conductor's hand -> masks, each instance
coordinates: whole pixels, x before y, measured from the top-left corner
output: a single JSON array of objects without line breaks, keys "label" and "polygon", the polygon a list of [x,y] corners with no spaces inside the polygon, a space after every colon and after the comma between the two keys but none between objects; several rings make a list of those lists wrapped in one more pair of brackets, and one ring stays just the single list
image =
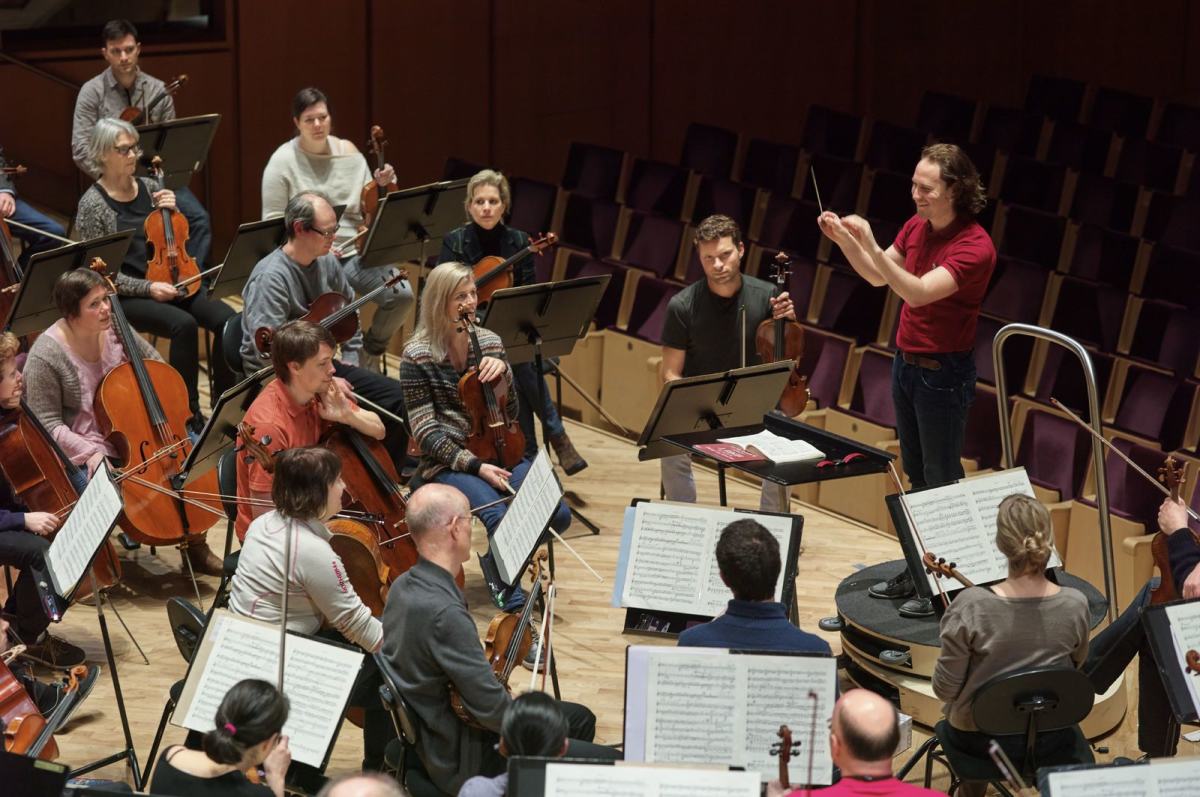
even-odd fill
[{"label": "conductor's hand", "polygon": [[849,245],[853,245],[857,240],[841,218],[831,211],[825,211],[818,218],[818,225],[824,234],[840,247],[844,248]]},{"label": "conductor's hand", "polygon": [[1170,535],[1179,530],[1185,529],[1188,524],[1188,517],[1186,506],[1182,500],[1173,500],[1168,496],[1161,505],[1157,516],[1159,529],[1166,535]]},{"label": "conductor's hand", "polygon": [[264,760],[263,767],[266,773],[268,785],[277,797],[283,797],[285,777],[291,762],[292,758],[288,742],[289,738],[285,735],[280,735],[277,743]]},{"label": "conductor's hand", "polygon": [[152,282],[150,286],[150,295],[153,300],[160,302],[170,302],[179,298],[179,292],[173,284],[165,282]]},{"label": "conductor's hand", "polygon": [[507,372],[508,366],[503,360],[493,357],[483,357],[480,362],[478,369],[479,377],[480,381],[485,384],[492,384],[502,377]]},{"label": "conductor's hand", "polygon": [[869,250],[877,247],[869,222],[856,214],[852,214],[842,218],[841,221],[843,226],[860,245]]},{"label": "conductor's hand", "polygon": [[175,193],[167,188],[159,191],[153,192],[151,196],[154,207],[174,210],[176,207]]},{"label": "conductor's hand", "polygon": [[57,516],[51,513],[45,512],[25,512],[24,519],[25,528],[29,531],[40,536],[46,536],[55,530],[59,525],[59,520]]},{"label": "conductor's hand", "polygon": [[380,187],[386,187],[392,183],[395,179],[395,170],[390,164],[386,164],[383,168],[374,170],[374,176],[377,183]]},{"label": "conductor's hand", "polygon": [[503,494],[508,494],[509,490],[508,482],[511,477],[511,472],[497,466],[485,462],[481,467],[478,473],[479,477]]},{"label": "conductor's hand", "polygon": [[788,292],[784,292],[775,297],[771,297],[769,301],[772,311],[772,318],[776,320],[783,319],[796,320],[793,303]]},{"label": "conductor's hand", "polygon": [[15,211],[15,199],[13,194],[9,192],[0,192],[0,218],[9,218]]},{"label": "conductor's hand", "polygon": [[319,416],[323,419],[334,422],[346,422],[353,411],[353,406],[351,402],[349,388],[339,380],[333,379],[317,396]]}]

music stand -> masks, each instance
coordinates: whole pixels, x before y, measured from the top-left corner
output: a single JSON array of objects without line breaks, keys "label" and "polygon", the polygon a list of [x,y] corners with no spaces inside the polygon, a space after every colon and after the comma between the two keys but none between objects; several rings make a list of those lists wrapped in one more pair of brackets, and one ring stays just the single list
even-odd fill
[{"label": "music stand", "polygon": [[401,262],[414,261],[424,266],[426,243],[438,244],[446,232],[462,225],[467,179],[427,184],[390,193],[380,201],[378,212],[360,254],[361,268],[386,266]]},{"label": "music stand", "polygon": [[1154,655],[1154,660],[1171,708],[1171,716],[1168,728],[1168,735],[1179,733],[1179,725],[1200,723],[1200,715],[1192,698],[1187,679],[1198,676],[1187,672],[1185,664],[1175,642],[1166,608],[1175,603],[1194,603],[1198,598],[1169,603],[1147,606],[1142,613],[1141,620]]},{"label": "music stand", "polygon": [[188,186],[194,173],[203,167],[220,119],[220,114],[209,114],[182,118],[136,127],[140,135],[139,144],[143,151],[139,164],[139,174],[146,176],[154,157],[161,157],[163,173],[161,181],[163,187],[175,191]]},{"label": "music stand", "polygon": [[231,296],[240,296],[254,266],[282,244],[287,234],[282,217],[270,219],[251,222],[240,225],[222,263],[221,267],[208,290],[208,298],[215,300]]},{"label": "music stand", "polygon": [[53,287],[58,278],[67,271],[89,266],[93,259],[99,257],[109,266],[111,273],[116,273],[127,253],[134,231],[127,230],[37,253],[32,256],[4,326],[19,337],[42,331],[62,316],[53,299]]},{"label": "music stand", "polygon": [[[557,282],[549,282],[498,290],[492,296],[484,313],[482,324],[501,338],[510,363],[517,364],[533,361],[536,373],[540,404],[543,408],[549,401],[544,377],[543,356],[568,356],[578,341],[587,334],[612,275],[604,274]],[[599,527],[574,507],[570,507],[570,512],[594,534],[599,534]],[[546,419],[541,417],[543,443],[549,450],[550,438]]]},{"label": "music stand", "polygon": [[174,478],[180,482],[176,489],[181,489],[216,466],[222,453],[235,441],[238,427],[260,389],[274,377],[272,369],[266,368],[269,378],[263,378],[260,372],[250,376],[221,395],[218,399],[209,418],[184,463],[181,472]]}]

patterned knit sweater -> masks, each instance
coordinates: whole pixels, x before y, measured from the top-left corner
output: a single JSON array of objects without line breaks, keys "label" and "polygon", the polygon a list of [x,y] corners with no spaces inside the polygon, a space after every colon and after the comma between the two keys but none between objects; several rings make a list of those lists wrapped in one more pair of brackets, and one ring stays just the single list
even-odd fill
[{"label": "patterned knit sweater", "polygon": [[[451,363],[448,356],[439,361],[435,360],[427,341],[412,338],[404,348],[400,369],[400,379],[410,426],[422,452],[417,473],[425,482],[444,469],[477,475],[483,462],[464,446],[471,427],[471,419],[458,394],[458,381],[461,374]],[[491,356],[507,362],[505,351],[499,337],[487,329],[476,327],[483,356]],[[509,417],[516,418],[518,401],[510,366],[504,376]]]}]

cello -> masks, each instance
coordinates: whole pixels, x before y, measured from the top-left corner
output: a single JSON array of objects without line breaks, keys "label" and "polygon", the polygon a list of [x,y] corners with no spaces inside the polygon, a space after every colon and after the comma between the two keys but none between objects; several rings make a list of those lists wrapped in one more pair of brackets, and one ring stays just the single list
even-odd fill
[{"label": "cello", "polygon": [[[147,246],[151,254],[148,259],[145,279],[154,282],[164,282],[176,286],[181,298],[192,297],[200,289],[199,266],[186,250],[189,232],[188,222],[181,211],[160,207],[146,217],[144,227]],[[156,155],[152,161],[152,173],[160,180],[162,175],[162,158]]]},{"label": "cello", "polygon": [[525,439],[517,418],[509,417],[505,401],[498,398],[492,386],[479,381],[478,366],[483,356],[473,320],[473,313],[464,305],[459,305],[459,321],[470,336],[470,359],[474,364],[459,378],[458,389],[461,400],[471,419],[471,426],[466,441],[466,447],[481,460],[497,464],[506,469],[510,469],[521,461],[524,455]]},{"label": "cello", "polygon": [[[380,201],[389,193],[398,190],[398,183],[394,178],[385,186],[380,186],[374,178],[363,187],[360,198],[363,217],[362,229],[369,229],[378,211]],[[370,129],[369,134],[368,147],[374,155],[376,160],[376,169],[381,170],[386,167],[385,148],[388,143],[383,128],[378,125],[373,125]]]},{"label": "cello", "polygon": [[[804,351],[804,334],[802,326],[796,321],[785,319],[774,319],[768,318],[760,323],[755,332],[756,351],[762,364],[788,359],[793,361],[793,368],[789,375],[788,382],[778,402],[779,409],[789,417],[799,415],[805,408],[810,398],[810,394],[807,384],[807,377],[799,373],[799,363]],[[791,274],[791,261],[788,255],[781,251],[776,255],[773,265],[774,271],[773,280],[776,284],[775,297],[784,292]]]},{"label": "cello", "polygon": [[188,74],[181,74],[165,85],[163,91],[151,100],[144,110],[134,105],[127,106],[120,114],[120,119],[134,125],[138,124],[144,113],[148,118],[151,111],[167,97],[172,95],[189,80]]},{"label": "cello", "polygon": [[514,283],[513,268],[516,263],[557,243],[558,237],[556,233],[547,233],[533,241],[510,257],[488,256],[482,258],[472,266],[477,294],[477,303],[482,304],[489,302],[493,293],[500,289],[512,287]]},{"label": "cello", "polygon": [[[143,358],[133,339],[135,335],[117,299],[110,299],[114,329],[129,359],[104,375],[94,397],[94,410],[99,427],[117,451],[121,460],[120,479],[124,504],[122,526],[133,539],[153,546],[185,542],[191,536],[204,532],[226,513],[218,498],[219,491],[215,469],[209,471],[191,483],[198,498],[185,498],[179,492],[186,474],[180,469],[193,445],[184,425],[191,416],[186,387],[181,376],[167,363]],[[106,274],[106,264],[99,258],[92,260],[92,268],[106,277],[112,297],[116,295],[116,288]]]},{"label": "cello", "polygon": [[[48,717],[43,717],[26,693],[24,688],[5,664],[0,664],[0,718],[3,722],[4,748],[6,752],[23,755],[31,758],[49,761],[58,759],[60,754],[53,736],[79,700],[78,683],[87,676],[88,669],[84,664],[71,668],[60,700]],[[20,692],[20,696],[10,694],[13,687]]]}]

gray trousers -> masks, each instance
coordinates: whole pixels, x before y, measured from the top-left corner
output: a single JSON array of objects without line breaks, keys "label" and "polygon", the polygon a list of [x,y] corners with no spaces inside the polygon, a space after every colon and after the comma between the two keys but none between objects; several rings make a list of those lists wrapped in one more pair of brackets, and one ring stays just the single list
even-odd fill
[{"label": "gray trousers", "polygon": [[[697,495],[690,456],[684,455],[664,457],[660,459],[661,477],[666,500],[695,503],[697,499]],[[766,512],[789,513],[789,488],[763,480],[759,510]]]}]

